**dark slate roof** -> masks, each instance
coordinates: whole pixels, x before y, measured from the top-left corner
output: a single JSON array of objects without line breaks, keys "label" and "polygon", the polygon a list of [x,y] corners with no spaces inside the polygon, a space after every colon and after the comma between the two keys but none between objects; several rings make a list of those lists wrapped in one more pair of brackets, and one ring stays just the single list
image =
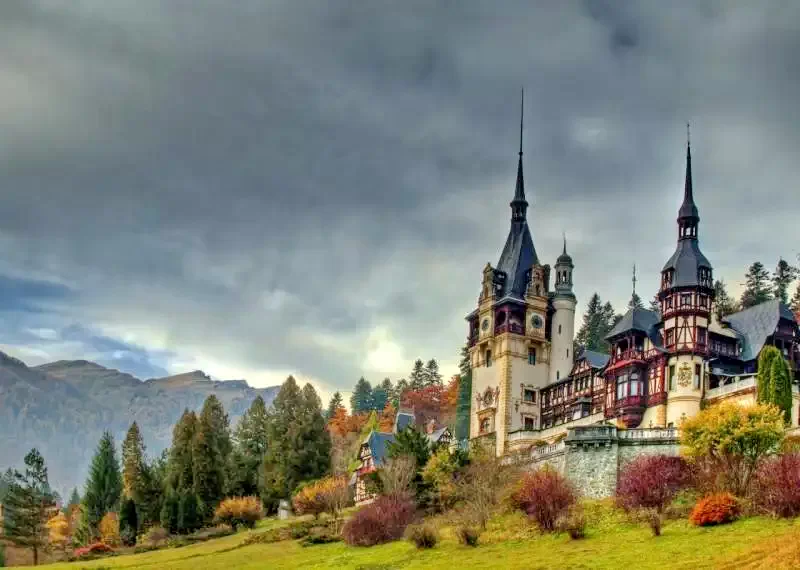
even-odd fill
[{"label": "dark slate roof", "polygon": [[381,433],[372,430],[363,443],[368,445],[373,459],[374,465],[377,467],[381,465],[386,455],[388,443],[394,441],[394,434],[390,433]]},{"label": "dark slate roof", "polygon": [[393,430],[395,434],[410,426],[413,426],[415,422],[415,418],[414,414],[407,412],[401,412],[403,411],[397,413]]},{"label": "dark slate roof", "polygon": [[675,251],[663,267],[662,272],[671,269],[675,270],[671,287],[696,286],[699,284],[699,268],[704,267],[704,268],[713,269],[707,258],[700,251],[697,239],[682,239],[679,240]]},{"label": "dark slate roof", "polygon": [[589,364],[593,368],[603,368],[608,362],[611,356],[607,354],[589,350],[583,350],[583,351],[578,358],[586,358]]},{"label": "dark slate roof", "polygon": [[685,178],[685,186],[684,199],[679,211],[679,218],[699,220],[699,213],[693,199],[693,189],[691,165],[691,156],[690,147],[687,143],[686,173]]},{"label": "dark slate roof", "polygon": [[533,243],[531,233],[526,220],[512,222],[507,240],[497,265],[497,269],[506,273],[506,284],[500,296],[512,296],[523,299],[528,285],[527,273],[533,265],[539,262]]},{"label": "dark slate roof", "polygon": [[742,336],[742,348],[741,359],[745,361],[753,360],[757,358],[768,337],[774,333],[780,319],[786,319],[796,323],[791,309],[777,299],[773,299],[723,318],[723,322],[727,323]]},{"label": "dark slate roof", "polygon": [[608,339],[632,330],[637,330],[645,333],[652,338],[653,333],[656,326],[661,320],[657,312],[641,308],[631,308],[628,311],[614,328],[604,337]]}]

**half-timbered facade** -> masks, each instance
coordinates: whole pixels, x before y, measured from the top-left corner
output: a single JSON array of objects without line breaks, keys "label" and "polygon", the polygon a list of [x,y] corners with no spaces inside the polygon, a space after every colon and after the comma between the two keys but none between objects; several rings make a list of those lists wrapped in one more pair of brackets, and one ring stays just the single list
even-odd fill
[{"label": "half-timbered facade", "polygon": [[[773,300],[718,320],[716,316],[712,265],[700,249],[700,218],[693,191],[691,148],[687,145],[683,200],[678,212],[676,248],[661,270],[657,311],[631,307],[607,336],[610,354],[579,350],[573,355],[573,328],[576,300],[572,292],[574,264],[565,247],[552,270],[539,262],[527,224],[521,146],[510,234],[496,269],[487,263],[477,309],[468,315],[470,360],[472,371],[472,406],[470,418],[470,438],[490,441],[499,455],[560,438],[569,427],[597,423],[609,423],[628,428],[669,428],[698,413],[703,402],[711,404],[727,399],[754,400],[758,356],[765,344],[779,347],[799,382],[800,340],[797,318],[786,305]],[[791,423],[798,425],[800,405],[796,389]],[[556,287],[549,288],[552,276]]]}]

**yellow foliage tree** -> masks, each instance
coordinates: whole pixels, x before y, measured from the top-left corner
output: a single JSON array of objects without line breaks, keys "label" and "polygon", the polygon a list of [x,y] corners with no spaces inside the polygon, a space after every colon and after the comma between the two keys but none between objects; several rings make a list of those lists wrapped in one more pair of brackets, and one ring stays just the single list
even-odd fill
[{"label": "yellow foliage tree", "polygon": [[101,542],[110,546],[117,546],[120,542],[119,523],[118,514],[109,511],[101,520],[98,526],[98,530],[100,534]]},{"label": "yellow foliage tree", "polygon": [[70,527],[68,519],[63,512],[59,511],[56,515],[49,519],[45,526],[48,530],[48,541],[50,545],[61,548],[65,547],[69,541],[70,537]]}]

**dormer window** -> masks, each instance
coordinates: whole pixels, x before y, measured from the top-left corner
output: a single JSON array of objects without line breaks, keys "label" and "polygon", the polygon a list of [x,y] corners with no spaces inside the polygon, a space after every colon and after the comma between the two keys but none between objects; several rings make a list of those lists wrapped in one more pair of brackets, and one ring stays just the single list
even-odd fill
[{"label": "dormer window", "polygon": [[691,294],[682,294],[681,297],[681,307],[684,307],[691,306],[692,302],[692,298]]}]

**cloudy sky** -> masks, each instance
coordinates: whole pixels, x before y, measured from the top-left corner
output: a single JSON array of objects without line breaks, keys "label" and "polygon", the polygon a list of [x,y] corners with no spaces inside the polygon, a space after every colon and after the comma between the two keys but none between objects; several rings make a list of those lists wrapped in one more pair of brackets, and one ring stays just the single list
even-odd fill
[{"label": "cloudy sky", "polygon": [[534,241],[542,261],[553,263],[566,231],[581,309],[593,290],[621,308],[630,296],[631,265],[639,266],[639,292],[647,299],[656,291],[658,272],[674,247],[676,214],[683,188],[686,121],[691,121],[694,178],[703,250],[735,293],[748,263],[758,258],[771,268],[780,256],[793,260],[800,248],[798,139],[800,87],[800,4],[793,0],[692,2],[368,1],[62,1],[5,0],[0,12],[0,347],[32,364],[60,358],[89,358],[145,378],[199,368],[218,378],[244,378],[259,386],[279,383],[289,372],[315,383],[325,395],[336,388],[348,389],[361,374],[374,381],[407,374],[413,359],[435,357],[452,374],[467,330],[462,317],[475,306],[483,265],[496,262],[508,231],[516,165],[520,87],[525,87],[525,173]]}]

